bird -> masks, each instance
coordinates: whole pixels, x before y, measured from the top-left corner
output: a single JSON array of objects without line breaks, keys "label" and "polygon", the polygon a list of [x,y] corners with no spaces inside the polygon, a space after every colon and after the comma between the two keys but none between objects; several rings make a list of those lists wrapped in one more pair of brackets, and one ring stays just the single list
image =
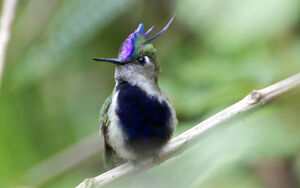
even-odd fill
[{"label": "bird", "polygon": [[146,157],[152,156],[154,161],[160,158],[158,154],[161,150],[171,138],[176,128],[178,122],[173,105],[167,96],[160,88],[158,84],[158,75],[161,71],[161,65],[157,56],[157,51],[150,42],[157,38],[165,32],[174,19],[175,14],[161,31],[152,37],[148,37],[155,27],[153,26],[143,34],[144,25],[141,23],[135,31],[128,36],[121,46],[118,53],[118,58],[94,58],[92,60],[112,63],[116,65],[114,74],[115,86],[111,95],[105,101],[100,111],[100,116],[99,120],[100,128],[100,132],[104,139],[104,167],[115,165],[115,159],[119,160],[135,162]]}]

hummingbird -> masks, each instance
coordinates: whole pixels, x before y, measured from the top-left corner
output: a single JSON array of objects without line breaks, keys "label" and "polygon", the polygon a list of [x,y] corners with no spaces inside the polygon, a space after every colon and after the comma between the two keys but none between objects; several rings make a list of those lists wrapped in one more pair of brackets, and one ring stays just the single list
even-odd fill
[{"label": "hummingbird", "polygon": [[174,19],[175,14],[163,29],[157,34],[148,39],[148,37],[155,27],[153,26],[143,34],[143,26],[142,22],[135,31],[128,36],[119,49],[118,58],[94,58],[92,60],[112,63],[116,65],[114,77],[116,83],[112,93],[105,101],[100,112],[100,132],[104,139],[104,166],[112,165],[115,157],[124,161],[130,161],[134,162],[144,157],[153,156],[153,159],[159,159],[158,153],[162,148],[170,139],[176,128],[177,122],[176,113],[172,104],[166,95],[160,88],[158,84],[158,75],[161,69],[160,63],[157,57],[157,51],[150,42],[157,38],[165,32]]}]

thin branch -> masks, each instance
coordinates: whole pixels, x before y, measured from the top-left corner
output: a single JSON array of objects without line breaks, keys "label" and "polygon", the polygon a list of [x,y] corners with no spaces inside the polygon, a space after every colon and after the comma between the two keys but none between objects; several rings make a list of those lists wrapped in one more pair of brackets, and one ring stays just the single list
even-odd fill
[{"label": "thin branch", "polygon": [[19,0],[4,0],[3,3],[3,7],[0,22],[0,88],[1,86],[2,78],[3,74],[4,66],[5,59],[7,46],[10,38],[10,28],[11,24],[13,21],[15,13],[15,8],[18,1]]},{"label": "thin branch", "polygon": [[[212,128],[217,126],[226,121],[235,117],[239,114],[269,103],[273,101],[287,92],[295,88],[300,86],[300,73],[297,74],[263,89],[253,91],[240,101],[218,113],[176,137],[171,140],[163,149],[159,154],[160,163],[165,161],[169,159],[173,156],[179,153],[179,151],[186,148],[187,144],[190,146],[194,144],[203,134]],[[77,186],[77,188],[82,188],[99,187],[116,181],[131,174],[137,173],[135,167],[129,163],[126,163],[115,168],[96,177],[87,179]],[[142,170],[149,169],[159,164],[157,163],[153,163],[153,159],[146,159],[140,162],[139,162],[143,168]]]}]

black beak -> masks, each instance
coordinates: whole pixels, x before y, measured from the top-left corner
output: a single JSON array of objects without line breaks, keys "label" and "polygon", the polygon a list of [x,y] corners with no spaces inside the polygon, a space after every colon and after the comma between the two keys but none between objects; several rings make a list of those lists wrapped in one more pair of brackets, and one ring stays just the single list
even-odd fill
[{"label": "black beak", "polygon": [[108,62],[118,65],[124,65],[130,62],[131,61],[121,61],[117,59],[105,58],[93,58],[93,60],[98,61]]}]

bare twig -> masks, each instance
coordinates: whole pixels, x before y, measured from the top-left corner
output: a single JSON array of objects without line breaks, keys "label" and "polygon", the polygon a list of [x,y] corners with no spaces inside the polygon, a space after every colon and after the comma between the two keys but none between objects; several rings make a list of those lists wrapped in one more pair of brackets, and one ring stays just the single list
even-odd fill
[{"label": "bare twig", "polygon": [[[260,90],[255,90],[248,94],[245,98],[220,112],[216,114],[173,139],[167,144],[159,154],[160,162],[166,161],[176,154],[181,149],[189,143],[189,146],[193,144],[200,138],[202,134],[206,132],[210,129],[217,126],[226,121],[233,118],[237,115],[250,110],[269,103],[281,96],[292,89],[300,86],[300,72],[298,74]],[[124,164],[119,166],[94,178],[89,178],[85,180],[76,187],[81,188],[99,187],[112,182],[119,180],[119,179],[134,173],[136,173],[136,168],[129,163]],[[143,168],[145,170],[157,165],[159,163],[153,163],[153,159],[146,159],[140,162],[139,162]]]},{"label": "bare twig", "polygon": [[0,86],[1,88],[1,84],[4,67],[5,58],[7,46],[8,43],[10,38],[10,27],[12,22],[13,22],[15,10],[16,5],[18,0],[4,0],[3,3],[3,7],[0,22]]}]

